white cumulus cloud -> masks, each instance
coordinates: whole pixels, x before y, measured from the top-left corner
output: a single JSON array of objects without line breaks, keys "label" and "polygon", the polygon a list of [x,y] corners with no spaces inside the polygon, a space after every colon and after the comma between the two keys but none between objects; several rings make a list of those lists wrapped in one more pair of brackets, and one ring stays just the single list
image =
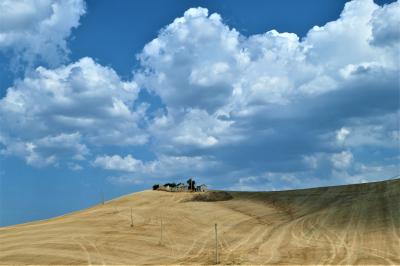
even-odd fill
[{"label": "white cumulus cloud", "polygon": [[334,167],[340,169],[345,169],[349,167],[353,161],[353,155],[351,152],[347,151],[341,151],[343,152],[333,154],[331,157],[331,161],[332,161]]},{"label": "white cumulus cloud", "polygon": [[129,154],[124,157],[119,155],[107,155],[97,156],[93,162],[93,165],[103,169],[116,171],[124,173],[124,174],[118,177],[112,177],[112,180],[127,183],[139,180],[137,179],[150,178],[170,178],[185,177],[189,173],[192,175],[203,175],[210,170],[218,167],[218,163],[211,158],[203,156],[174,156],[160,155],[157,159],[149,161],[143,161],[135,158]]},{"label": "white cumulus cloud", "polygon": [[[379,6],[371,0],[354,0],[346,3],[338,19],[312,28],[304,37],[272,29],[263,33],[247,36],[228,26],[219,14],[210,14],[206,8],[192,8],[161,30],[157,36],[145,46],[138,56],[139,64],[132,81],[123,81],[112,68],[99,65],[90,58],[52,68],[39,67],[8,89],[7,94],[0,102],[0,121],[4,126],[0,130],[0,148],[3,154],[20,156],[33,165],[57,164],[62,156],[70,158],[69,168],[79,170],[81,161],[90,158],[94,166],[122,173],[120,180],[195,174],[218,178],[223,182],[232,184],[231,179],[235,179],[241,188],[253,186],[255,182],[274,183],[279,187],[302,186],[302,179],[314,182],[321,176],[331,180],[343,173],[343,177],[335,180],[358,180],[363,172],[354,165],[369,164],[394,165],[395,142],[398,130],[399,64],[398,1],[384,6]],[[12,16],[16,10],[9,11],[2,19],[8,23],[0,27],[0,49],[22,49],[25,60],[30,60],[30,55],[53,58],[66,53],[65,39],[79,22],[79,18],[84,12],[84,5],[79,1],[47,1],[33,13],[26,2],[20,2],[28,7],[19,9],[24,15]],[[109,153],[107,146],[118,146],[125,154],[134,153],[130,148],[134,145],[144,145],[157,159],[141,160],[132,155],[98,155]],[[38,26],[50,18],[54,19],[53,29],[63,26],[49,42],[50,48],[34,49],[48,34]],[[146,90],[162,104],[144,103],[138,96],[140,90]],[[57,11],[61,5],[67,5],[70,18],[67,23],[56,24],[63,15]],[[8,33],[27,29],[26,39]],[[31,36],[34,45],[25,51],[24,46]],[[346,151],[338,151],[338,143],[344,144]],[[361,162],[368,152],[370,162]],[[13,46],[18,37],[22,46]],[[13,19],[19,16],[27,20]]]},{"label": "white cumulus cloud", "polygon": [[[227,25],[219,14],[210,14],[205,8],[192,8],[161,30],[158,36],[146,45],[138,57],[142,66],[135,74],[135,81],[142,87],[158,95],[165,106],[164,112],[159,112],[150,122],[150,130],[154,140],[156,151],[182,155],[199,155],[213,156],[231,171],[240,171],[245,176],[258,176],[264,172],[282,171],[293,166],[293,172],[302,171],[304,166],[316,173],[327,175],[329,167],[345,169],[354,161],[352,150],[366,146],[368,137],[357,128],[381,128],[380,137],[395,130],[395,124],[383,118],[392,115],[398,110],[398,79],[399,65],[397,60],[399,53],[395,45],[378,45],[380,39],[397,44],[398,29],[396,25],[398,2],[381,7],[370,0],[355,0],[346,3],[338,19],[313,28],[302,38],[293,33],[271,31],[246,37]],[[348,150],[340,153],[332,149],[331,141],[325,137],[333,134],[336,142],[345,143]],[[376,149],[387,149],[388,143],[377,141]],[[316,160],[309,154],[320,154]],[[385,13],[389,18],[385,23]]]},{"label": "white cumulus cloud", "polygon": [[379,9],[375,11],[371,20],[372,26],[372,44],[379,46],[390,46],[392,45],[396,46],[396,49],[399,49],[400,37],[400,2],[397,1],[389,5],[386,5]]},{"label": "white cumulus cloud", "polygon": [[22,62],[31,65],[36,61],[42,61],[54,66],[59,64],[65,60],[68,53],[67,40],[71,33],[72,29],[78,27],[80,18],[86,11],[84,0],[2,0],[0,3],[0,52],[6,53],[11,52],[11,57],[14,64]]},{"label": "white cumulus cloud", "polygon": [[[83,58],[77,62],[54,69],[38,68],[31,74],[8,89],[5,97],[0,100],[0,122],[2,126],[0,130],[0,142],[6,147],[4,153],[12,154],[11,150],[19,150],[13,154],[28,158],[36,151],[46,149],[49,156],[62,154],[61,150],[76,146],[73,158],[81,158],[88,154],[86,145],[140,145],[147,142],[147,134],[138,127],[139,121],[143,118],[144,107],[133,105],[139,91],[135,83],[122,81],[116,73],[110,68],[99,65],[90,58]],[[35,146],[29,151],[21,151],[29,142]],[[58,150],[50,149],[51,145]],[[38,160],[30,160],[32,164]],[[51,164],[51,160],[46,160]]]},{"label": "white cumulus cloud", "polygon": [[337,130],[336,137],[336,138],[338,142],[342,142],[346,140],[347,136],[350,134],[350,130],[344,127],[342,127],[338,132]]}]

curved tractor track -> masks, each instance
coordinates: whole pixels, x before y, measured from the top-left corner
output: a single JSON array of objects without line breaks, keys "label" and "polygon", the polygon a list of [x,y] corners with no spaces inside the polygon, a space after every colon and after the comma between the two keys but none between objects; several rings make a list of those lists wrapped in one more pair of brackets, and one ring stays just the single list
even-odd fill
[{"label": "curved tractor track", "polygon": [[[275,192],[229,192],[230,196],[213,200],[214,196],[221,192],[213,192],[196,198],[194,193],[172,193],[157,191],[145,191],[128,195],[88,209],[47,220],[0,228],[0,264],[38,264],[99,265],[138,264],[215,264],[215,243],[214,224],[218,224],[218,241],[219,263],[224,264],[319,264],[332,265],[357,264],[400,265],[400,179],[395,179],[380,182],[342,186]],[[161,218],[163,222],[163,236],[161,240]],[[131,219],[131,207],[134,212]]]}]

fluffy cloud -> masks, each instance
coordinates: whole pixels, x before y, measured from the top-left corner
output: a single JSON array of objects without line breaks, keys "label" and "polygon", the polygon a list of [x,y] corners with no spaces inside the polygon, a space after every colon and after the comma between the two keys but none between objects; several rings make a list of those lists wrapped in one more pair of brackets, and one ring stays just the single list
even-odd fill
[{"label": "fluffy cloud", "polygon": [[[222,188],[253,189],[260,183],[264,189],[273,189],[374,180],[398,171],[398,143],[399,89],[398,77],[399,35],[398,26],[399,1],[382,7],[369,0],[355,0],[347,3],[339,18],[324,25],[314,27],[302,38],[293,33],[281,33],[274,30],[246,37],[228,26],[219,14],[209,14],[206,8],[192,8],[161,30],[158,36],[146,45],[138,56],[139,66],[135,71],[133,81],[122,81],[112,69],[99,65],[89,58],[53,69],[40,67],[8,89],[7,95],[0,101],[0,122],[5,125],[0,131],[1,153],[25,158],[29,164],[43,166],[58,163],[61,156],[70,158],[68,168],[79,170],[81,161],[89,159],[93,166],[119,173],[111,179],[120,182],[140,182],[144,178],[157,178],[195,175],[206,179],[209,184]],[[125,154],[136,154],[133,145],[143,145],[157,159],[151,160],[140,160],[133,155],[98,155],[109,153],[107,146],[123,146]],[[138,96],[140,88],[158,100],[151,103],[144,103]],[[75,27],[80,19],[77,15],[71,27]],[[43,21],[38,14],[34,21]],[[56,44],[58,50],[66,45]],[[366,169],[375,169],[371,175]]]},{"label": "fluffy cloud", "polygon": [[[263,173],[293,172],[303,176],[305,170],[309,176],[324,175],[328,183],[337,172],[329,169],[347,169],[346,175],[355,175],[357,171],[352,165],[354,151],[360,160],[366,159],[367,143],[375,140],[374,149],[389,155],[396,151],[387,147],[393,144],[382,137],[398,130],[390,117],[394,117],[399,108],[397,100],[399,96],[397,50],[399,32],[396,23],[399,2],[380,7],[371,0],[356,0],[347,3],[339,18],[322,26],[314,26],[303,39],[292,33],[280,33],[274,30],[247,37],[226,25],[219,14],[208,14],[208,10],[201,8],[190,9],[163,29],[157,38],[148,43],[138,57],[143,68],[136,72],[135,79],[139,85],[148,89],[160,97],[165,106],[164,112],[151,121],[150,128],[157,144],[154,150],[185,156],[201,155],[212,156],[222,163],[232,178],[251,176],[259,176]],[[375,131],[375,137],[368,136],[368,129]],[[382,49],[381,39],[389,43]],[[385,14],[391,19],[385,22]]]},{"label": "fluffy cloud", "polygon": [[98,156],[93,163],[96,166],[104,168],[102,169],[113,170],[132,172],[142,172],[144,167],[143,162],[132,157],[132,155],[127,155],[126,157],[122,157],[118,155],[115,155],[111,156]]},{"label": "fluffy cloud", "polygon": [[26,159],[27,164],[39,167],[47,166],[53,164],[57,164],[57,157],[66,156],[78,161],[83,160],[89,152],[85,144],[81,144],[81,135],[77,133],[66,134],[61,132],[59,135],[53,136],[48,136],[38,139],[33,139],[25,141],[11,141],[6,144],[6,148],[0,152],[6,155],[15,155]]},{"label": "fluffy cloud", "polygon": [[349,134],[350,134],[350,130],[344,127],[342,127],[338,132],[337,130],[336,137],[336,138],[338,142],[344,142]]},{"label": "fluffy cloud", "polygon": [[42,61],[54,66],[59,64],[64,61],[68,51],[66,40],[70,34],[72,29],[78,27],[80,18],[85,12],[85,4],[83,0],[35,0],[31,1],[19,0],[2,0],[0,3],[0,52],[11,52],[11,56],[14,63],[23,62],[30,64],[37,60]]},{"label": "fluffy cloud", "polygon": [[192,175],[198,175],[203,176],[210,173],[220,165],[211,158],[202,156],[169,156],[161,155],[156,160],[146,161],[138,160],[129,154],[124,157],[117,155],[108,156],[108,155],[97,156],[93,162],[93,166],[109,170],[117,171],[124,174],[110,178],[115,182],[123,183],[138,182],[144,178],[153,178],[157,179],[168,178],[178,178],[176,177],[184,178],[188,176],[183,175],[189,173]]},{"label": "fluffy cloud", "polygon": [[170,115],[164,115],[155,118],[149,129],[152,135],[157,140],[169,139],[169,143],[161,142],[157,143],[158,147],[162,149],[176,150],[180,148],[184,149],[189,147],[194,148],[211,148],[233,141],[232,136],[229,132],[231,130],[232,121],[225,121],[218,119],[217,115],[209,115],[206,110],[198,109],[189,109],[181,116],[178,114],[172,116],[172,110],[170,111]]},{"label": "fluffy cloud", "polygon": [[77,62],[54,69],[37,68],[34,73],[26,77],[7,90],[7,95],[0,100],[0,122],[2,126],[0,132],[0,141],[5,147],[2,152],[6,154],[13,154],[26,158],[28,163],[40,165],[43,158],[46,165],[55,162],[56,157],[67,155],[63,151],[70,150],[70,156],[74,159],[83,159],[89,152],[87,146],[128,145],[140,145],[147,142],[147,134],[140,129],[138,125],[143,118],[145,106],[134,104],[139,91],[135,83],[122,81],[112,69],[99,65],[90,58],[83,58]]},{"label": "fluffy cloud", "polygon": [[226,103],[232,91],[232,83],[239,59],[237,53],[239,46],[239,33],[230,29],[222,23],[221,18],[218,14],[208,15],[207,9],[201,8],[192,8],[185,12],[184,17],[179,18],[162,30],[159,36],[145,46],[139,58],[144,69],[141,73],[137,73],[136,79],[148,88],[154,90],[170,108],[197,108],[212,110]]},{"label": "fluffy cloud", "polygon": [[282,190],[283,189],[289,189],[295,187],[301,187],[301,180],[292,173],[279,173],[279,174],[267,172],[257,176],[251,176],[243,177],[239,178],[237,182],[228,188],[231,190],[238,191],[273,191],[278,189]]},{"label": "fluffy cloud", "polygon": [[[397,2],[381,8],[369,0],[357,0],[347,3],[339,19],[328,23],[322,27],[314,26],[303,40],[293,33],[280,33],[274,30],[269,31],[264,34],[254,35],[247,38],[225,25],[218,14],[208,15],[208,11],[202,8],[190,9],[182,16],[163,29],[158,37],[146,45],[139,57],[144,70],[137,73],[136,78],[142,85],[156,92],[169,108],[200,108],[214,113],[218,108],[244,115],[261,105],[276,104],[286,104],[304,95],[323,93],[345,87],[349,83],[354,82],[361,73],[378,74],[382,69],[395,71],[399,68],[396,59],[388,52],[377,48],[370,43],[373,38],[372,22],[382,17],[381,10],[397,10]],[[383,31],[396,31],[395,23],[388,23]]]},{"label": "fluffy cloud", "polygon": [[400,26],[399,28],[400,20],[400,2],[396,2],[385,6],[375,11],[371,20],[372,26],[372,44],[379,46],[388,46],[395,45],[399,50],[400,36]]},{"label": "fluffy cloud", "polygon": [[349,167],[353,160],[353,156],[351,152],[347,151],[343,151],[343,152],[333,154],[331,158],[331,160],[333,164],[334,167],[340,169],[345,169]]}]

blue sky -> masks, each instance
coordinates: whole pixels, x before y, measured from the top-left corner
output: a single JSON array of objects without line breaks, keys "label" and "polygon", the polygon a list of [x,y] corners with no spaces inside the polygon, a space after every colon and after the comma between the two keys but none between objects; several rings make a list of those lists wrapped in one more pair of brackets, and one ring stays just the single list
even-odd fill
[{"label": "blue sky", "polygon": [[186,180],[190,175],[213,188],[236,190],[276,190],[375,181],[398,175],[400,170],[399,95],[400,2],[396,1],[355,0],[351,1],[235,1],[99,1],[68,0],[18,1],[0,0],[0,226],[51,217],[90,206],[99,202],[103,192],[107,199],[148,188],[153,184]]}]

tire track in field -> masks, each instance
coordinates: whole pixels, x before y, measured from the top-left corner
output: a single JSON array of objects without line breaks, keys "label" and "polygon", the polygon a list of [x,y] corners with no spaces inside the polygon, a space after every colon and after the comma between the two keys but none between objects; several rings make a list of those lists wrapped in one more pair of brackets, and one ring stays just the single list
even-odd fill
[{"label": "tire track in field", "polygon": [[[192,252],[196,247],[199,242],[203,240],[206,240],[214,229],[210,229],[206,230],[203,230],[203,232],[194,231],[192,234],[189,234],[190,237],[195,238],[191,241],[191,245],[188,249],[184,248],[183,253],[175,259],[176,263],[184,263],[186,258],[190,258]],[[185,224],[190,226],[191,227],[197,227],[197,222],[192,219],[191,219],[185,215],[181,215],[179,221],[183,223],[181,226],[184,227]],[[178,249],[177,249],[178,254],[182,250]],[[204,243],[203,245],[200,247],[204,247]],[[203,243],[205,242],[207,241],[203,241]]]},{"label": "tire track in field", "polygon": [[[345,254],[352,254],[349,252],[354,252],[356,251],[362,253],[366,253],[367,255],[371,255],[387,262],[390,264],[395,264],[388,258],[386,258],[378,254],[381,250],[371,248],[363,247],[359,247],[355,249],[356,248],[349,247],[343,239],[343,237],[340,237],[339,234],[333,231],[324,225],[327,223],[325,222],[331,220],[329,216],[331,215],[325,215],[323,221],[321,221],[320,225],[322,230],[333,237],[331,237],[333,244],[336,246],[337,250],[339,248],[344,248]],[[349,229],[353,222],[353,218],[350,218],[344,231],[344,234],[348,234],[351,230]],[[356,234],[358,234],[358,238],[361,239],[362,234],[358,231],[360,230],[355,230]],[[325,264],[336,264],[333,259],[332,261],[326,261]]]},{"label": "tire track in field", "polygon": [[[371,249],[367,249],[359,245],[362,243],[362,236],[361,234],[363,225],[361,224],[362,222],[363,206],[360,206],[357,202],[352,204],[350,212],[352,217],[351,217],[348,225],[345,232],[345,239],[350,238],[350,243],[346,247],[346,256],[336,264],[353,264],[359,259],[361,252],[371,256],[381,259],[385,261],[389,264],[392,264],[390,260],[375,253],[377,250]],[[345,244],[345,241],[341,242]],[[374,250],[375,252],[370,252]],[[352,222],[355,221],[355,223]],[[352,232],[352,234],[349,233]]]},{"label": "tire track in field", "polygon": [[[257,244],[258,240],[257,235],[259,236],[263,229],[261,226],[257,225],[254,229],[248,232],[247,236],[240,237],[243,235],[239,235],[239,240],[234,243],[229,244],[224,235],[230,232],[229,230],[223,231],[219,234],[218,239],[220,243],[220,259],[224,258],[225,263],[232,261],[239,254],[244,252],[242,251],[248,251],[253,249]],[[241,257],[240,260],[244,260]]]},{"label": "tire track in field", "polygon": [[270,255],[267,260],[262,263],[269,264],[275,259],[277,253],[280,253],[279,249],[282,245],[282,244],[285,240],[285,235],[289,234],[288,233],[287,229],[285,229],[291,226],[290,222],[282,222],[284,223],[280,223],[275,226],[270,230],[266,230],[268,234],[264,235],[263,235],[262,239],[268,239],[259,247],[258,251],[258,255],[262,257],[261,252],[265,249],[271,252],[266,253]]},{"label": "tire track in field", "polygon": [[[322,219],[320,219],[318,224],[318,220],[311,225],[314,226],[315,230],[318,230],[328,242],[330,247],[328,250],[328,251],[332,255],[325,260],[321,262],[321,264],[328,265],[333,264],[334,260],[337,258],[338,258],[338,247],[334,241],[332,236],[329,233],[329,232],[322,221]],[[317,223],[318,225],[318,227],[314,225]]]},{"label": "tire track in field", "polygon": [[104,262],[104,258],[102,254],[98,249],[96,244],[85,237],[82,237],[82,239],[88,243],[94,250],[98,258],[99,256],[101,263],[101,265],[106,265],[105,260]]},{"label": "tire track in field", "polygon": [[76,239],[79,239],[75,237],[71,239],[73,240],[73,241],[78,244],[83,251],[86,257],[87,262],[88,264],[86,265],[93,265],[92,262],[91,256],[89,252],[85,246],[79,241]]},{"label": "tire track in field", "polygon": [[[200,257],[203,251],[209,246],[208,241],[209,241],[211,236],[214,229],[211,229],[204,232],[203,232],[201,236],[196,235],[196,239],[192,241],[192,244],[190,248],[182,255],[180,259],[177,259],[182,263],[186,261],[187,260],[195,260],[195,259]],[[200,247],[197,248],[197,252],[191,254],[199,242],[201,242]]]},{"label": "tire track in field", "polygon": [[[400,232],[399,234],[400,226],[400,222],[397,226],[396,223],[396,218],[395,213],[394,213],[392,208],[387,208],[389,213],[388,216],[388,218],[391,224],[391,230],[397,240],[398,244],[397,246],[400,246]],[[394,199],[391,199],[386,196],[384,200],[386,205],[390,206],[389,202]],[[398,208],[393,208],[399,210],[400,212],[400,204],[396,204],[399,205]]]}]

